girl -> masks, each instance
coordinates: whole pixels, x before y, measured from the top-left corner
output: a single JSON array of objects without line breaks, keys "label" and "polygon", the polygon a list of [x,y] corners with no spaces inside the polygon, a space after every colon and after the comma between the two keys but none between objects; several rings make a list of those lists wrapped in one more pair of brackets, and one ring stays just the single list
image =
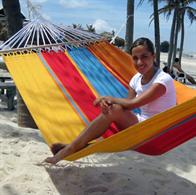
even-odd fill
[{"label": "girl", "polygon": [[[101,136],[108,128],[113,121],[120,131],[130,126],[147,119],[152,116],[161,112],[171,107],[176,105],[176,94],[174,86],[173,80],[170,75],[164,72],[156,66],[155,61],[155,55],[153,43],[149,39],[145,38],[138,38],[132,45],[130,49],[134,65],[138,73],[133,77],[129,83],[129,93],[127,98],[117,98],[108,96],[104,97],[100,97],[95,100],[94,103],[95,106],[100,106],[101,112],[99,116],[94,120],[91,123],[72,143],[68,145],[58,144],[54,144],[51,149],[55,155],[53,157],[49,157],[44,161],[50,163],[55,164],[67,156],[87,146],[89,142]],[[140,107],[141,111],[141,115],[136,115],[130,110]]]}]

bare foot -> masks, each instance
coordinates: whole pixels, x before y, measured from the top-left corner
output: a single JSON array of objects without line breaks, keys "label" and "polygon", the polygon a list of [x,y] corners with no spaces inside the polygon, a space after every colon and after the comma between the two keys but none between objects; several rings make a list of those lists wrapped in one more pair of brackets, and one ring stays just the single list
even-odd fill
[{"label": "bare foot", "polygon": [[51,147],[51,150],[54,156],[56,154],[61,150],[67,146],[67,144],[57,143],[55,145],[54,143]]},{"label": "bare foot", "polygon": [[46,162],[52,164],[56,164],[58,162],[55,157],[49,157],[45,159],[44,162]]}]

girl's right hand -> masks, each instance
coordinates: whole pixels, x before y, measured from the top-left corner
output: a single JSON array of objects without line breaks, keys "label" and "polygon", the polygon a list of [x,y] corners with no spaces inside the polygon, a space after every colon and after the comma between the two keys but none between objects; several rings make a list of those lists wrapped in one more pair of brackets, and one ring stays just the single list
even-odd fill
[{"label": "girl's right hand", "polygon": [[110,99],[112,98],[110,97],[106,97],[108,96],[104,97],[106,96],[102,97],[100,97],[95,100],[94,103],[95,106],[100,106],[102,113],[107,114],[109,111],[112,105],[112,103]]}]

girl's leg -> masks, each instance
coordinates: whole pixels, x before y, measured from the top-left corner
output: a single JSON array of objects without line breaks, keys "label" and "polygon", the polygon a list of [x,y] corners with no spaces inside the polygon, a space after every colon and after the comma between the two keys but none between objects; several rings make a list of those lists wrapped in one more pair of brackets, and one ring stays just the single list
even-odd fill
[{"label": "girl's leg", "polygon": [[65,147],[57,153],[54,157],[48,158],[47,157],[46,162],[52,163],[56,163],[61,160],[65,157],[83,148],[91,141],[99,137],[108,129],[112,122],[114,122],[120,130],[122,130],[138,122],[138,120],[136,116],[131,112],[127,110],[124,110],[121,106],[117,105],[113,105],[108,114],[101,114],[94,120],[91,123],[73,142]]}]

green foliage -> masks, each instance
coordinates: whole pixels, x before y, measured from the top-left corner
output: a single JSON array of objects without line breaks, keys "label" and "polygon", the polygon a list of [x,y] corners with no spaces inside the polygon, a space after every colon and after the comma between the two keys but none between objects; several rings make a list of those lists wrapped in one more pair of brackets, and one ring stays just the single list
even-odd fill
[{"label": "green foliage", "polygon": [[105,38],[109,41],[111,41],[113,36],[112,33],[104,31],[105,32],[100,33],[101,36]]},{"label": "green foliage", "polygon": [[169,42],[167,41],[163,41],[162,43],[161,41],[160,48],[161,52],[163,52],[167,53],[169,50]]},{"label": "green foliage", "polygon": [[124,39],[117,36],[114,42],[114,45],[118,47],[124,47],[125,45],[125,40]]},{"label": "green foliage", "polygon": [[[124,47],[125,43],[125,40],[122,38],[118,36],[117,36],[114,41],[114,45],[118,47]],[[105,32],[107,31],[100,33],[101,36],[105,38],[110,42],[114,36],[115,36],[114,31],[113,30],[111,34],[111,32]]]},{"label": "green foliage", "polygon": [[91,24],[88,25],[87,23],[86,28],[87,26],[87,31],[94,33],[96,32],[95,29],[95,27]]},{"label": "green foliage", "polygon": [[81,24],[72,24],[73,28],[76,29],[83,30],[83,28]]}]

